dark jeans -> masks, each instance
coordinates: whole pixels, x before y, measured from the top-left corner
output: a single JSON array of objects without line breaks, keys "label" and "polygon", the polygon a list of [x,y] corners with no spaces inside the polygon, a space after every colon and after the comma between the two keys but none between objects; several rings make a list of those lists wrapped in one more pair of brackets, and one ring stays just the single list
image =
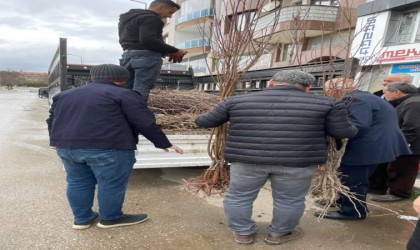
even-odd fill
[{"label": "dark jeans", "polygon": [[67,175],[67,197],[74,216],[74,222],[83,222],[87,221],[93,217],[93,213],[92,209],[96,183],[98,186],[98,191],[97,195],[99,207],[99,214],[101,219],[108,220],[113,220],[120,219],[123,214],[122,209],[129,177],[131,174],[133,166],[136,160],[134,150],[117,150],[95,149],[80,149],[58,148],[57,153],[64,165]]},{"label": "dark jeans", "polygon": [[388,164],[380,164],[369,179],[370,183],[369,185],[372,190],[379,191],[386,191],[389,187],[389,193],[397,196],[405,198],[409,198],[416,179],[418,172],[419,155],[404,155],[398,157],[393,161]]},{"label": "dark jeans", "polygon": [[149,96],[150,90],[154,88],[155,83],[160,73],[163,61],[161,53],[148,50],[127,50],[124,51],[120,60],[120,65],[126,68],[130,72],[130,76],[126,84],[126,88],[132,89],[140,93],[147,101]]},{"label": "dark jeans", "polygon": [[357,216],[359,212],[362,217],[367,215],[368,210],[365,203],[366,199],[367,192],[369,188],[369,176],[371,176],[375,169],[378,164],[372,165],[353,166],[341,164],[338,171],[342,173],[341,181],[345,186],[349,187],[350,191],[354,193],[357,199],[361,201],[351,200],[347,197],[341,196],[339,200],[340,206],[340,213],[344,215],[353,216]]},{"label": "dark jeans", "polygon": [[415,229],[407,245],[407,250],[419,250],[420,248],[420,224],[418,221],[415,228]]}]

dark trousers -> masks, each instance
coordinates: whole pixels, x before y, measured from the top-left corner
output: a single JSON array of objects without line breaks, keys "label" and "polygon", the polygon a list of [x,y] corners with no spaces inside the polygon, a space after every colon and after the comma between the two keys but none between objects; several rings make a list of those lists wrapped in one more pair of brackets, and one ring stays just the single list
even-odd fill
[{"label": "dark trousers", "polygon": [[387,184],[389,188],[389,193],[400,197],[409,198],[417,176],[419,169],[419,155],[404,155],[398,157],[395,161],[389,163],[388,169],[388,175]]},{"label": "dark trousers", "polygon": [[418,221],[415,228],[415,229],[407,245],[407,250],[419,250],[420,248],[420,224]]},{"label": "dark trousers", "polygon": [[419,155],[404,155],[397,157],[397,159],[389,163],[389,165],[384,164],[380,164],[376,169],[370,178],[370,188],[376,191],[386,191],[389,187],[389,193],[393,195],[405,198],[409,198],[417,176],[419,169],[418,170],[419,159]]},{"label": "dark trousers", "polygon": [[387,183],[388,175],[388,167],[389,163],[383,163],[378,165],[372,175],[370,176],[369,181],[369,191],[376,194],[386,194],[388,189]]},{"label": "dark trousers", "polygon": [[340,208],[340,213],[344,215],[353,216],[357,216],[359,212],[362,217],[366,215],[368,211],[365,203],[366,199],[367,192],[369,188],[369,177],[371,176],[378,164],[370,165],[354,166],[341,164],[338,170],[342,174],[341,179],[341,183],[350,188],[350,192],[353,192],[358,200],[351,200],[348,198],[341,195],[339,200]]}]

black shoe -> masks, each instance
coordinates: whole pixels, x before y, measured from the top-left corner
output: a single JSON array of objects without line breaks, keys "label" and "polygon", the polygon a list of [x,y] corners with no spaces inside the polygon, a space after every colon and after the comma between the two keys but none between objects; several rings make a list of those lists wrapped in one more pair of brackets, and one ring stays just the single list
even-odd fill
[{"label": "black shoe", "polygon": [[381,195],[371,198],[372,201],[381,202],[386,202],[401,201],[409,198],[405,198],[397,196],[390,194],[384,194],[386,195]]},{"label": "black shoe", "polygon": [[368,193],[372,194],[381,195],[385,195],[387,193],[387,189],[379,189],[369,188],[368,191]]},{"label": "black shoe", "polygon": [[88,229],[98,218],[99,216],[97,212],[93,212],[94,216],[93,218],[87,221],[78,223],[79,222],[74,222],[72,228],[78,230]]},{"label": "black shoe", "polygon": [[[324,218],[328,219],[343,220],[362,220],[366,219],[366,215],[360,215],[362,216],[357,215],[351,216],[342,214],[337,211],[329,211],[328,213],[327,211],[323,217]],[[316,212],[313,214],[317,217],[320,217],[322,212]]]},{"label": "black shoe", "polygon": [[147,220],[148,218],[147,214],[124,214],[123,217],[117,220],[100,220],[100,222],[96,225],[100,228],[111,228],[116,227],[127,226],[141,223]]}]

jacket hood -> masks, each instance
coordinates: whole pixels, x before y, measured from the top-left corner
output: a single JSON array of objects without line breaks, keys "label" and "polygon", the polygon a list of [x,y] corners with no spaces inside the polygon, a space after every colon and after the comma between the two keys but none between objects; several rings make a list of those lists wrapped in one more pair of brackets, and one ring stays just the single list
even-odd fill
[{"label": "jacket hood", "polygon": [[123,24],[128,22],[134,18],[150,15],[159,16],[158,14],[154,12],[149,10],[139,9],[132,9],[127,12],[120,15],[120,23]]}]

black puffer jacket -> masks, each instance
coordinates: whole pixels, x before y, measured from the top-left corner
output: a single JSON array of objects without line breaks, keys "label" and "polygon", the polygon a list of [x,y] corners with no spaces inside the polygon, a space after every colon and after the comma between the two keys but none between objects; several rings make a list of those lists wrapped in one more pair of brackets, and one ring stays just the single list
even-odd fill
[{"label": "black puffer jacket", "polygon": [[197,117],[195,121],[198,126],[205,127],[216,127],[229,121],[229,128],[227,141],[224,153],[225,159],[230,162],[242,162],[246,163],[278,165],[297,167],[303,167],[316,165],[324,163],[327,158],[327,146],[326,139],[327,135],[337,138],[348,138],[357,134],[357,128],[347,119],[347,111],[344,105],[328,97],[314,95],[303,91],[292,86],[274,86],[262,91],[240,96],[229,97],[219,104],[212,110]]}]

